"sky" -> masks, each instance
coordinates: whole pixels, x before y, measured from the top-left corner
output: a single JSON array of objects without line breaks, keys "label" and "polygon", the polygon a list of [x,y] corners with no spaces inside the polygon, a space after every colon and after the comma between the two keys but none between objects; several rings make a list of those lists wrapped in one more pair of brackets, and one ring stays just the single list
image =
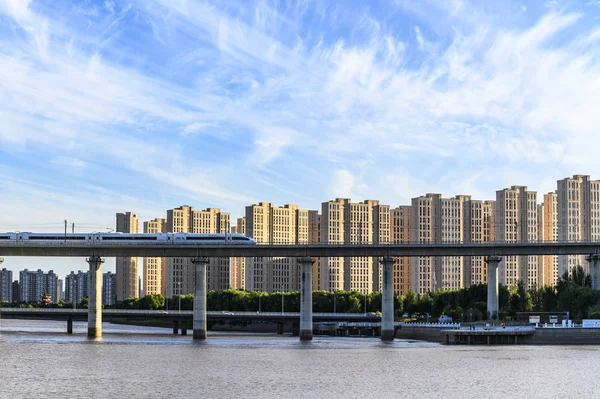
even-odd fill
[{"label": "sky", "polygon": [[[411,198],[431,192],[452,196],[465,193],[476,199],[495,199],[496,190],[522,184],[541,194],[556,190],[556,180],[576,174],[598,176],[600,135],[600,0],[472,1],[395,0],[365,1],[284,0],[280,1],[104,0],[0,0],[0,231],[63,231],[65,219],[77,232],[106,231],[115,227],[115,212],[134,211],[142,221],[166,216],[166,210],[185,204],[201,209],[215,206],[237,218],[243,216],[245,206],[262,201],[319,209],[322,202],[343,196],[356,202],[375,198],[393,207],[410,203]],[[60,276],[87,266],[82,259],[5,258],[4,268],[54,269]],[[114,260],[108,259],[104,270],[114,270]]]}]

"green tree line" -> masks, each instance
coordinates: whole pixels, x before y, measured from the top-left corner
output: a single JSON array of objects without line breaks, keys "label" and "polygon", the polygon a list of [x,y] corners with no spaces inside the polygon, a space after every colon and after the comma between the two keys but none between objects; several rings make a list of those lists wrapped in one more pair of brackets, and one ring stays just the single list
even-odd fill
[{"label": "green tree line", "polygon": [[[499,286],[499,314],[501,321],[509,316],[514,317],[516,312],[529,311],[543,311],[547,312],[568,311],[573,319],[600,318],[600,291],[592,290],[590,277],[579,265],[569,274],[563,274],[554,288],[549,286],[527,290],[523,281],[513,287]],[[451,316],[454,320],[475,321],[487,319],[487,284],[479,284],[457,290],[441,290],[419,295],[412,291],[395,297],[395,317],[406,316],[420,320],[435,320],[442,314]],[[207,310],[212,311],[227,311],[300,312],[300,292],[277,292],[270,294],[264,292],[227,289],[207,292]],[[365,295],[357,291],[317,291],[313,291],[313,312],[363,313],[381,312],[381,292],[375,292]],[[139,298],[129,298],[114,307],[124,309],[150,309],[193,310],[194,295],[190,294],[166,298],[158,293]],[[43,305],[38,302],[24,303],[3,303],[2,306],[34,307],[72,307],[73,304],[62,302],[58,304]],[[76,307],[87,308],[87,297]]]}]

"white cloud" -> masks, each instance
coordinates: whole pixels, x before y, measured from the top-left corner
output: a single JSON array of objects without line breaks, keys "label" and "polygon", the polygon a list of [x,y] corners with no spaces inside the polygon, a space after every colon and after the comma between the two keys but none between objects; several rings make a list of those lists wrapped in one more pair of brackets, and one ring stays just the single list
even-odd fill
[{"label": "white cloud", "polygon": [[70,168],[81,169],[86,167],[87,163],[80,159],[76,158],[69,157],[63,156],[59,156],[52,159],[51,162],[60,165],[68,166]]},{"label": "white cloud", "polygon": [[364,196],[368,186],[365,184],[357,180],[353,174],[347,170],[341,169],[337,169],[332,172],[329,186],[330,198],[354,198],[355,200]]},{"label": "white cloud", "polygon": [[[0,12],[24,29],[23,38],[7,31],[0,38],[0,149],[31,161],[43,170],[48,162],[81,168],[92,185],[115,184],[102,198],[120,190],[131,190],[128,195],[106,206],[137,207],[143,197],[151,196],[144,209],[163,209],[179,205],[179,198],[199,206],[218,206],[240,217],[244,206],[259,199],[317,207],[320,202],[336,197],[375,198],[396,206],[428,191],[493,198],[497,189],[517,183],[551,190],[551,181],[585,169],[591,172],[600,166],[594,151],[600,143],[595,130],[600,118],[594,107],[600,100],[600,74],[597,56],[599,30],[587,28],[586,13],[547,11],[530,24],[531,15],[520,15],[513,23],[488,12],[491,2],[476,8],[462,2],[401,2],[400,10],[413,17],[405,28],[399,28],[374,12],[316,5],[316,19],[306,26],[310,2],[284,8],[270,3],[208,5],[196,2],[160,0],[134,3],[128,11],[114,13],[113,2],[70,16],[55,16],[50,8],[27,7],[27,2],[0,0]],[[53,213],[57,213],[89,198],[74,189],[67,198],[57,195]],[[5,187],[10,195],[44,178],[31,175],[23,182]],[[53,189],[46,186],[40,195],[51,196]],[[129,36],[121,36],[121,27],[127,27]],[[512,9],[516,15],[521,9],[517,3]],[[112,219],[112,211],[100,213]]]}]

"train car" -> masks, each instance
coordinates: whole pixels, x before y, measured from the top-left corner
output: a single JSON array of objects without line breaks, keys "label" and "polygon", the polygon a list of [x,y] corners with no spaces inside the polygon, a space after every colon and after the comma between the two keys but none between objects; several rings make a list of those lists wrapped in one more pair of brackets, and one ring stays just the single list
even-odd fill
[{"label": "train car", "polygon": [[12,242],[16,241],[17,233],[9,232],[7,233],[0,233],[0,242],[8,241]]},{"label": "train car", "polygon": [[244,244],[251,245],[256,243],[254,240],[241,234],[216,233],[212,234],[204,234],[182,233],[173,233],[172,243],[181,245],[190,244]]},{"label": "train car", "polygon": [[91,242],[93,237],[89,234],[81,233],[68,233],[64,234],[58,233],[42,233],[24,232],[20,232],[15,234],[15,241],[40,242],[62,242],[66,241],[73,242]]},{"label": "train car", "polygon": [[93,235],[94,237],[94,242],[101,242],[128,243],[155,242],[163,243],[167,243],[171,241],[171,235],[167,233],[144,234],[126,233],[97,233]]}]

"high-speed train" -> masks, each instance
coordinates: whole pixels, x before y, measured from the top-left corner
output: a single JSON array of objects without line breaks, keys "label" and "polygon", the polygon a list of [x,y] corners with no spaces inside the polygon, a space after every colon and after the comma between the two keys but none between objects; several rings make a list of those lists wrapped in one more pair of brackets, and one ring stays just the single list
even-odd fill
[{"label": "high-speed train", "polygon": [[162,244],[166,244],[171,243],[176,245],[221,244],[240,244],[251,245],[256,244],[255,240],[242,234],[226,233],[207,234],[175,233],[138,234],[122,233],[69,233],[65,234],[57,233],[10,232],[6,233],[0,233],[0,243],[5,242],[37,242],[41,243],[62,242],[103,243],[150,243],[154,242]]}]

